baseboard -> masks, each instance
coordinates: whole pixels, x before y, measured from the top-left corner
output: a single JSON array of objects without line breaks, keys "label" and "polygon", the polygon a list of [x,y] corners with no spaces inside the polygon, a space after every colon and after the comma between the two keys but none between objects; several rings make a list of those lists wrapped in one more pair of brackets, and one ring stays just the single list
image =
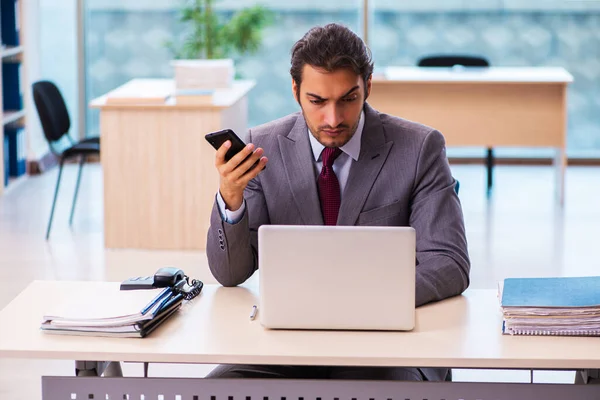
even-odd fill
[{"label": "baseboard", "polygon": [[91,155],[87,157],[86,163],[100,163],[100,156],[98,155]]},{"label": "baseboard", "polygon": [[37,160],[28,160],[27,165],[27,174],[32,175],[40,174],[58,165],[58,158],[50,151],[49,151]]},{"label": "baseboard", "polygon": [[[27,175],[35,175],[40,174],[49,170],[54,167],[58,166],[58,159],[52,152],[48,152],[38,160],[28,160],[27,165]],[[87,157],[86,163],[99,163],[101,157],[94,155]],[[66,162],[67,163],[78,163],[78,159],[74,159]]]}]

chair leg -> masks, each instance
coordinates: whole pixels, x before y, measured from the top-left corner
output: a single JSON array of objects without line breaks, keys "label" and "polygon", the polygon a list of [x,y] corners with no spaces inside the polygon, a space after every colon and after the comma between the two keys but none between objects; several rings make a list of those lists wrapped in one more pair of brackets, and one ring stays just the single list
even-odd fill
[{"label": "chair leg", "polygon": [[59,171],[53,200],[50,217],[47,228],[46,236],[46,240],[48,240],[53,220],[53,216],[54,214],[57,197],[59,190],[64,161],[65,160],[61,159],[59,165]]},{"label": "chair leg", "polygon": [[492,188],[493,182],[493,172],[494,160],[493,149],[488,147],[487,152],[486,162],[487,172],[487,190],[488,196],[490,193]]},{"label": "chair leg", "polygon": [[72,205],[69,222],[69,226],[72,226],[72,224],[78,193],[79,189],[82,170],[83,166],[85,162],[86,158],[85,156],[81,156],[79,164],[78,176],[77,178],[75,190]]}]

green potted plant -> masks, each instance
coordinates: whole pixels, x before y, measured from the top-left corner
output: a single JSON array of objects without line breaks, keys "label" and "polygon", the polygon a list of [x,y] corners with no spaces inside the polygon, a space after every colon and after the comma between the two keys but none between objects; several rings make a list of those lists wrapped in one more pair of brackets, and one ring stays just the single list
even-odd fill
[{"label": "green potted plant", "polygon": [[176,59],[215,59],[232,58],[246,54],[253,54],[259,49],[262,39],[262,29],[272,22],[273,16],[272,12],[261,5],[257,5],[236,11],[230,18],[218,15],[213,4],[219,0],[186,0],[181,11],[180,21],[186,25],[187,29],[185,36],[181,44],[177,45],[170,41],[168,45],[173,52]]},{"label": "green potted plant", "polygon": [[271,23],[273,16],[272,12],[263,6],[257,5],[236,11],[230,16],[226,16],[216,10],[214,4],[217,0],[184,0],[184,5],[182,9],[180,19],[186,26],[183,39],[177,45],[172,42],[168,44],[174,54],[175,59],[172,63],[175,69],[175,77],[176,87],[179,92],[192,90],[211,90],[230,86],[235,76],[234,58],[247,54],[255,53],[259,49],[262,39],[261,35],[264,27]]}]

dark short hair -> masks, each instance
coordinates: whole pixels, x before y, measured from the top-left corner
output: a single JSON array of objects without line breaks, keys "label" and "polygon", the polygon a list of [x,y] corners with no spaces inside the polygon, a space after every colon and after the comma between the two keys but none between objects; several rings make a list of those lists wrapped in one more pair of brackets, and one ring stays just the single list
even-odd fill
[{"label": "dark short hair", "polygon": [[297,95],[299,99],[299,90],[302,80],[302,72],[305,64],[330,72],[340,69],[347,68],[352,70],[358,75],[362,76],[366,87],[367,82],[373,71],[373,64],[371,52],[360,37],[343,25],[332,23],[322,27],[318,26],[312,28],[299,40],[294,45],[291,52],[291,65],[290,72],[292,77],[298,86]]}]

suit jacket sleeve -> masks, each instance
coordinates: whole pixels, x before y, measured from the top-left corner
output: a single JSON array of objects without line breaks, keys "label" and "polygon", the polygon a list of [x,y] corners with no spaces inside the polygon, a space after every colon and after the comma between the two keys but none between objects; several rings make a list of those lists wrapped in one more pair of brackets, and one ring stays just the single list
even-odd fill
[{"label": "suit jacket sleeve", "polygon": [[[258,240],[258,229],[260,225],[269,223],[267,208],[261,186],[260,175],[250,182],[245,190],[244,195],[246,206],[241,220],[234,224],[228,224],[221,215],[216,199],[212,210],[209,231],[208,229],[206,250],[210,270],[217,281],[224,286],[236,286],[245,282],[258,268],[257,244]],[[247,143],[252,141],[249,131]]]},{"label": "suit jacket sleeve", "polygon": [[440,132],[434,130],[427,135],[422,145],[417,164],[410,219],[410,225],[415,229],[417,238],[416,299],[417,306],[443,299],[462,293],[469,285],[470,260],[469,261],[463,216],[459,199],[455,189],[455,185],[446,156],[444,139]]}]

